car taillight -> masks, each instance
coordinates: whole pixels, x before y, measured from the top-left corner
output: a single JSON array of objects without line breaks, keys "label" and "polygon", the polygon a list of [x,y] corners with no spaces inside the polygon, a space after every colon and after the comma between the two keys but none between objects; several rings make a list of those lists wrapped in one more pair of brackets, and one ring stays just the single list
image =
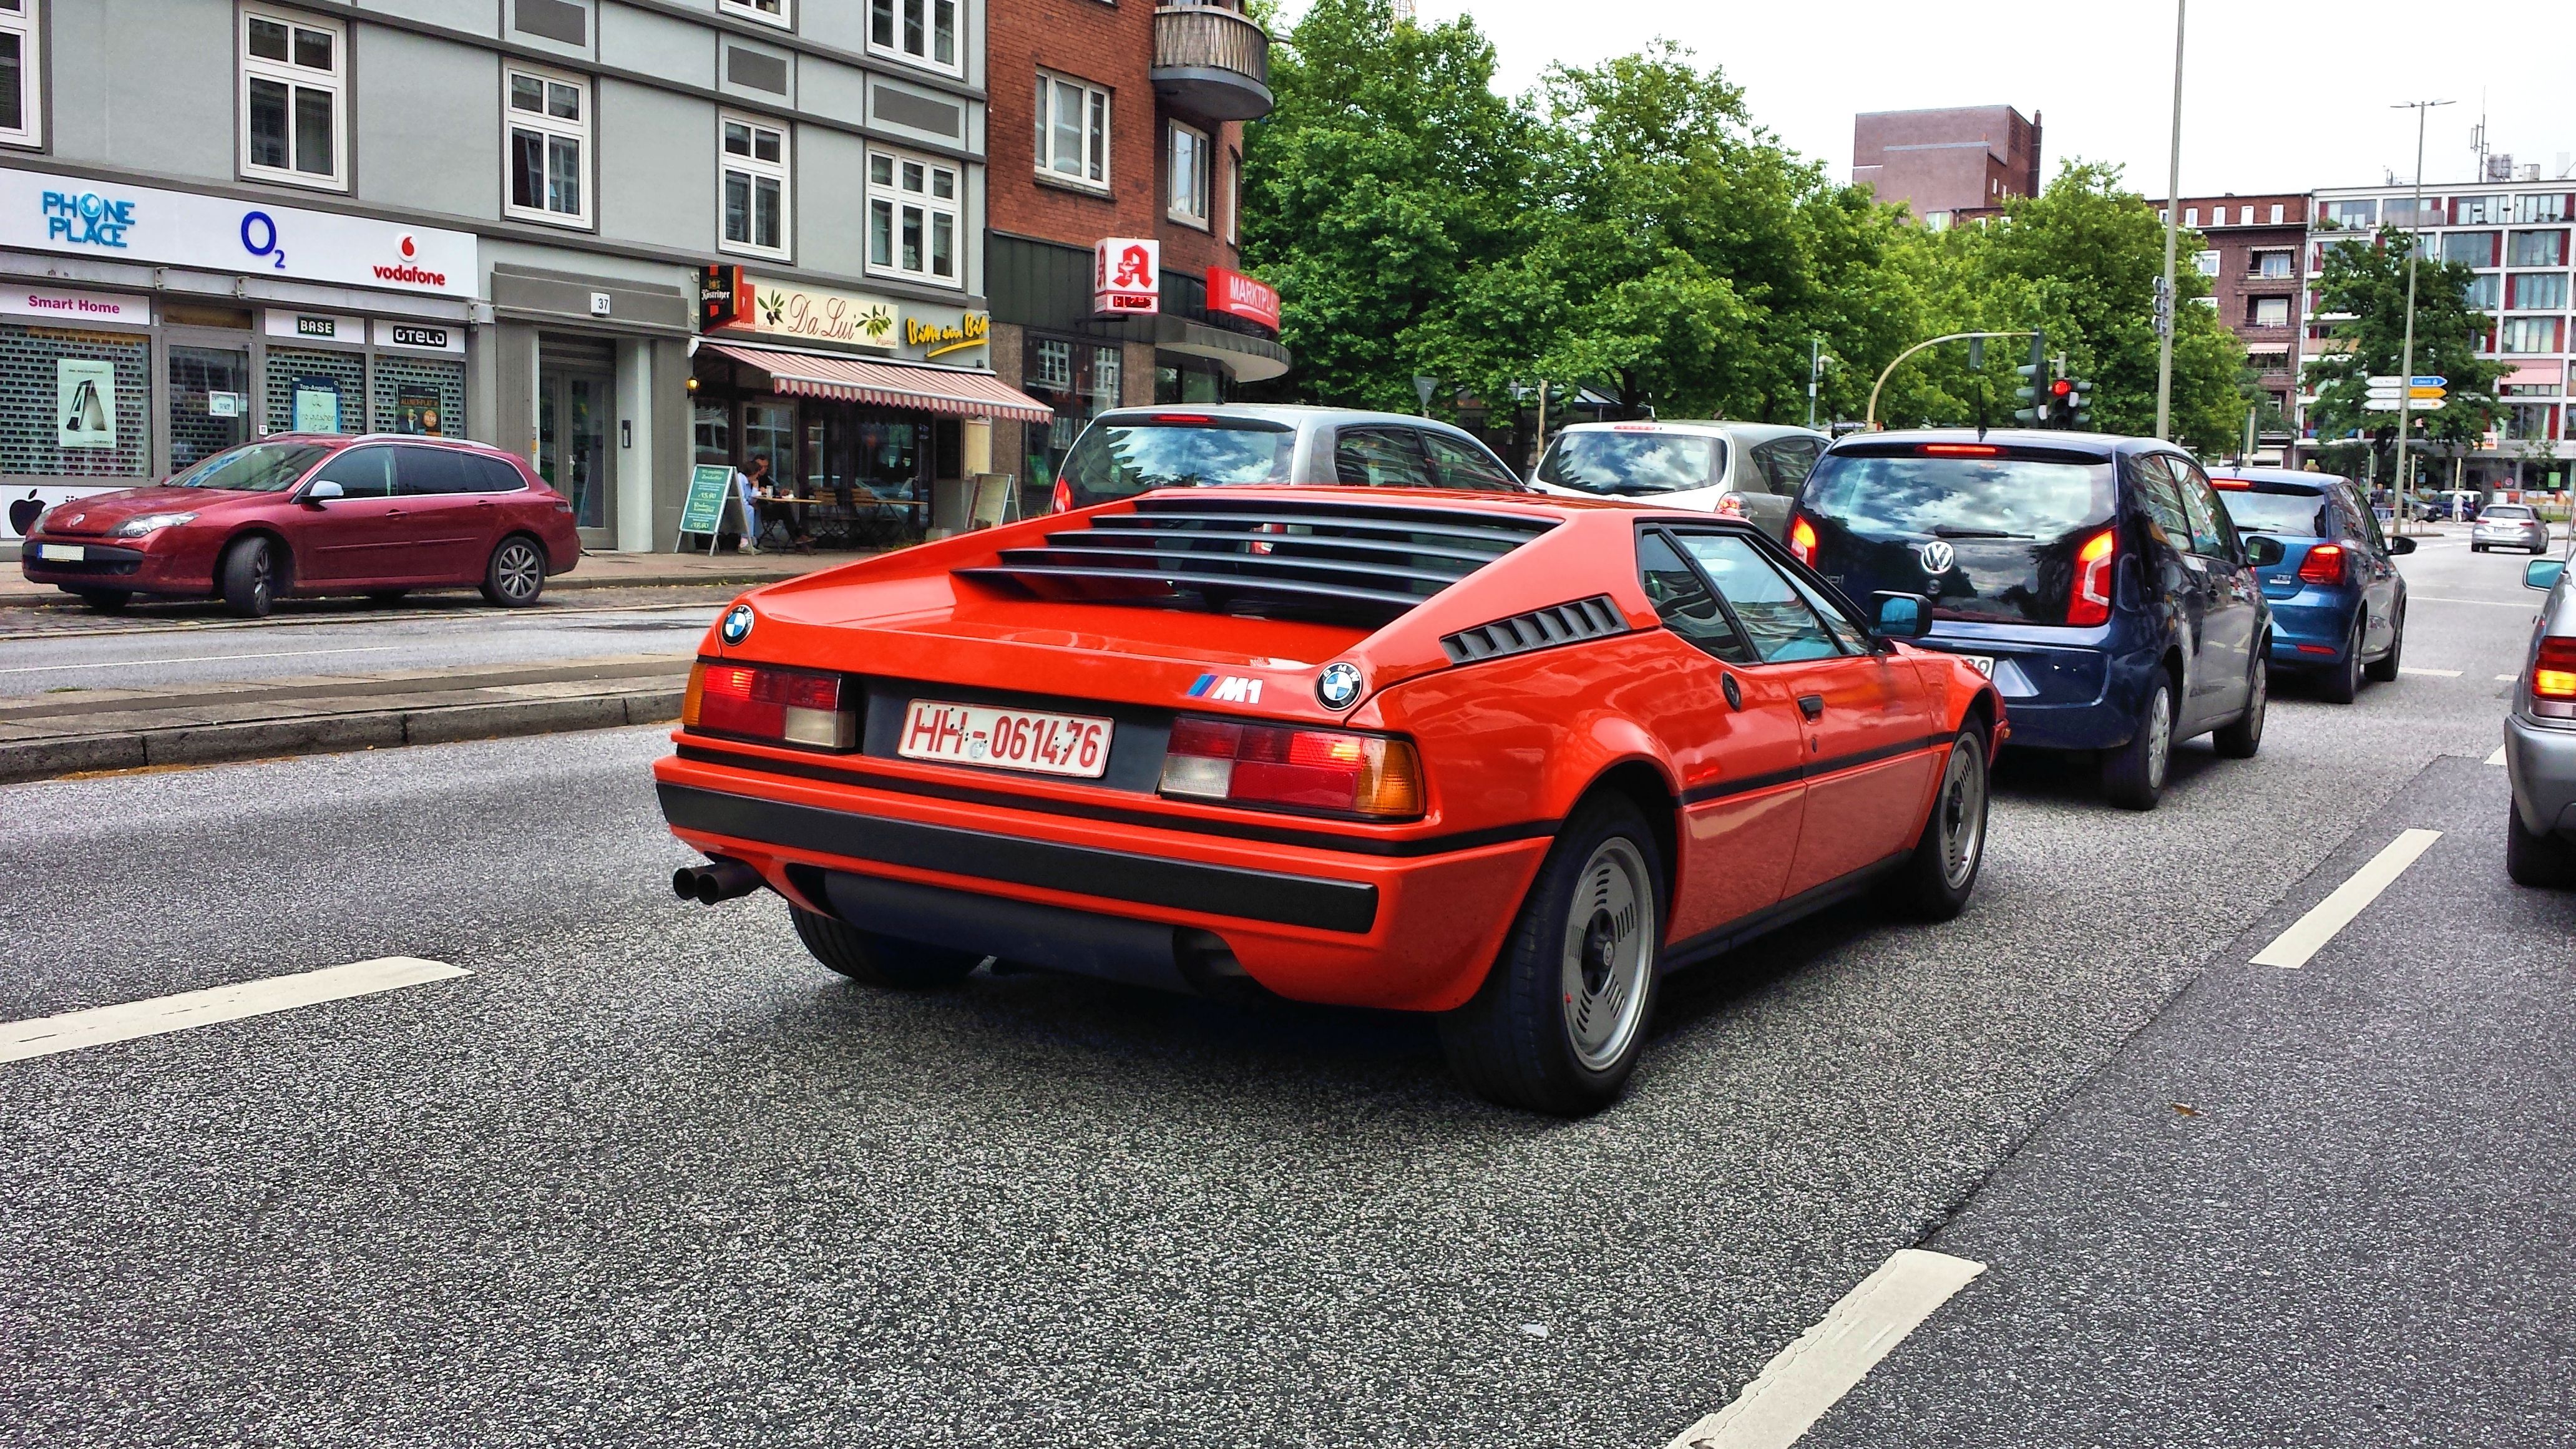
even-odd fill
[{"label": "car taillight", "polygon": [[1735,492],[1727,492],[1719,498],[1715,511],[1717,516],[1741,519],[1745,516],[1743,495]]},{"label": "car taillight", "polygon": [[1787,540],[1789,550],[1802,562],[1813,568],[1816,564],[1818,553],[1818,540],[1815,528],[1805,516],[1797,516],[1791,523]]},{"label": "car taillight", "polygon": [[682,723],[686,727],[833,750],[851,750],[856,742],[856,712],[843,707],[843,680],[838,676],[736,664],[697,662],[692,668],[683,702]]},{"label": "car taillight", "polygon": [[1073,511],[1075,505],[1072,491],[1067,479],[1059,477],[1055,482],[1050,501],[1050,512],[1059,514]]},{"label": "car taillight", "polygon": [[2531,691],[2536,699],[2554,701],[2576,701],[2576,637],[2544,637],[2541,642],[2531,675]]},{"label": "car taillight", "polygon": [[1397,818],[1421,815],[1423,795],[1418,757],[1410,742],[1373,735],[1186,717],[1174,721],[1160,783],[1161,793],[1176,797]]},{"label": "car taillight", "polygon": [[2297,576],[2300,582],[2323,585],[2342,585],[2346,580],[2346,551],[2339,544],[2321,543],[2311,547],[2297,570]]},{"label": "car taillight", "polygon": [[2069,603],[2067,622],[2073,626],[2096,626],[2108,623],[2111,605],[2112,574],[2116,556],[2116,527],[2104,529],[2084,541],[2076,556],[2075,587]]}]

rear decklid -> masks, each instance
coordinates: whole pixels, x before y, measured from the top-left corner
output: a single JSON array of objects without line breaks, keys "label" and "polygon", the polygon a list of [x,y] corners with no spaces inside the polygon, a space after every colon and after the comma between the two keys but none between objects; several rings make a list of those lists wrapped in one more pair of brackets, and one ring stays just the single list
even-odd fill
[{"label": "rear decklid", "polygon": [[1931,599],[1935,618],[2006,624],[2065,625],[2081,547],[2112,524],[2116,501],[2113,461],[2100,454],[2036,444],[1905,441],[1843,445],[1825,454],[1801,491],[1791,545],[1854,601],[1881,591],[1915,593]]},{"label": "rear decklid", "polygon": [[2320,487],[2296,482],[2213,475],[2211,480],[2239,533],[2268,535],[2282,544],[2285,553],[2279,561],[2256,570],[2267,598],[2289,598],[2305,587],[2299,573],[2314,548],[2329,541],[2327,501]]}]

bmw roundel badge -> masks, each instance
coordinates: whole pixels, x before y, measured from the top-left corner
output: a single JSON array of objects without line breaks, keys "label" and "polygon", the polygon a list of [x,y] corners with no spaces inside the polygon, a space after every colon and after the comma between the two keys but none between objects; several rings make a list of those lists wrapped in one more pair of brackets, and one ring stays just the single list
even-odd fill
[{"label": "bmw roundel badge", "polygon": [[1956,564],[1955,548],[1947,541],[1936,539],[1923,545],[1919,551],[1919,565],[1926,574],[1936,576],[1948,573]]},{"label": "bmw roundel badge", "polygon": [[1362,688],[1362,677],[1358,668],[1349,662],[1337,662],[1327,666],[1321,671],[1316,686],[1317,698],[1328,708],[1336,710],[1348,709],[1358,698]]},{"label": "bmw roundel badge", "polygon": [[737,604],[727,612],[721,623],[719,632],[722,639],[727,645],[738,645],[749,635],[754,622],[754,612],[749,604]]}]

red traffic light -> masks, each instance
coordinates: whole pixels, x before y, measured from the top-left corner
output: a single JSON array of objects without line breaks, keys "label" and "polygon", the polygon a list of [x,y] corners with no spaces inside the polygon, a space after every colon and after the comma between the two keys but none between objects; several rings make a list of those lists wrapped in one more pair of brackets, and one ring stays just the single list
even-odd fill
[{"label": "red traffic light", "polygon": [[2074,384],[2068,379],[2060,378],[2052,381],[2050,385],[2050,393],[2053,398],[2060,399],[2065,399],[2074,391]]}]

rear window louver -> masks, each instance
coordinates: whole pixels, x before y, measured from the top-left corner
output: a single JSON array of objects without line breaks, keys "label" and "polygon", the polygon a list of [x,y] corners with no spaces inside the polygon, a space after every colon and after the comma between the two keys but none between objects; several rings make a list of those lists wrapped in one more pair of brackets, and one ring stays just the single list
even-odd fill
[{"label": "rear window louver", "polygon": [[1628,623],[1607,594],[1530,611],[1441,637],[1441,645],[1452,663],[1465,663],[1535,650],[1559,644],[1628,632]]},{"label": "rear window louver", "polygon": [[1185,496],[1139,499],[1134,513],[1112,514],[1047,534],[1044,546],[1003,549],[996,564],[955,570],[960,577],[1009,586],[1038,599],[1136,604],[1213,612],[1385,622],[1555,526],[1550,519],[1476,510],[1300,499],[1225,499],[1199,489]]}]

